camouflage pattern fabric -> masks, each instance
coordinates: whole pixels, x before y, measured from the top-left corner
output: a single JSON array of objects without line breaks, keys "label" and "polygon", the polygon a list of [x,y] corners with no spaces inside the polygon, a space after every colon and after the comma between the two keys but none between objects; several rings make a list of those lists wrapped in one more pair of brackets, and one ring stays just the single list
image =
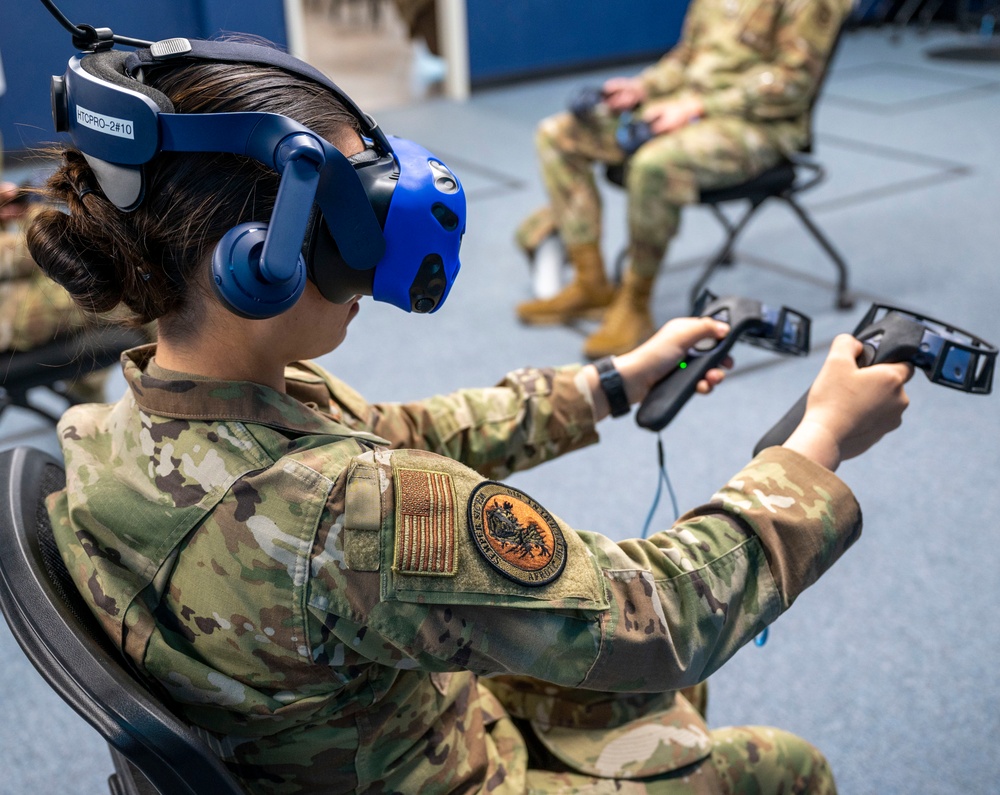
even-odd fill
[{"label": "camouflage pattern fabric", "polygon": [[[0,352],[19,352],[35,349],[60,337],[73,335],[98,322],[115,322],[114,314],[100,318],[80,308],[64,288],[46,276],[33,260],[28,250],[23,230],[30,226],[34,209],[29,209],[22,221],[10,230],[0,231]],[[105,386],[110,369],[88,372],[67,387],[67,395],[76,402],[104,402]],[[156,340],[156,323],[151,323],[141,328],[148,341]]]},{"label": "camouflage pattern fabric", "polygon": [[[29,254],[22,231],[0,231],[0,352],[14,352],[31,350],[52,341],[57,337],[74,333],[93,322],[93,318],[77,306],[67,291],[46,276],[36,265]],[[70,385],[68,391],[74,400],[82,402],[103,401],[107,371],[94,371],[83,376]]]},{"label": "camouflage pattern fabric", "polygon": [[[595,532],[574,529],[524,493],[494,480],[596,441],[592,406],[577,385],[579,367],[517,370],[492,389],[468,390],[409,404],[372,404],[316,366],[304,362],[286,370],[287,395],[253,383],[221,382],[160,369],[150,345],[122,357],[130,390],[116,405],[71,407],[58,426],[69,482],[49,503],[56,538],[71,574],[109,635],[174,701],[179,711],[211,737],[215,748],[253,794],[334,793],[725,792],[759,778],[782,791],[834,791],[814,751],[763,729],[743,728],[735,745],[708,733],[700,713],[674,691],[702,681],[793,602],[859,536],[861,515],[852,494],[832,473],[781,447],[764,451],[702,506],[650,539],[615,543]],[[529,741],[517,713],[534,687],[543,698],[527,722],[564,761],[543,769],[529,762]],[[481,677],[522,684],[506,690],[510,712]],[[598,748],[603,721],[611,737],[630,736],[628,747]],[[597,718],[578,727],[552,724],[582,710]],[[605,778],[646,768],[658,770],[649,778]],[[711,781],[713,789],[692,788],[694,779]],[[656,747],[631,740],[657,737]]]},{"label": "camouflage pattern fabric", "polygon": [[[739,795],[772,793],[776,795],[835,795],[837,790],[828,764],[820,752],[807,742],[787,732],[767,727],[730,727],[712,731],[713,754],[705,761],[643,780],[596,779],[566,770],[559,772],[528,770],[528,793],[532,795],[690,795]],[[649,741],[649,736],[639,736],[630,740],[632,753]]]},{"label": "camouflage pattern fabric", "polygon": [[22,351],[37,347],[62,334],[70,333],[87,325],[87,316],[73,301],[64,289],[46,277],[33,261],[28,253],[23,234],[18,232],[2,232],[0,236],[0,351]]},{"label": "camouflage pattern fabric", "polygon": [[[696,201],[701,190],[737,185],[780,161],[784,154],[801,150],[810,140],[810,105],[839,29],[851,6],[850,0],[694,0],[687,13],[681,42],[664,57],[639,75],[649,97],[635,112],[637,116],[659,103],[695,94],[702,102],[705,113],[699,120],[648,141],[629,159],[625,185],[628,195],[628,228],[633,266],[640,276],[655,277],[668,245],[679,228],[681,207]],[[614,138],[619,117],[604,110],[582,120],[564,112],[541,121],[536,138],[542,174],[559,231],[567,246],[600,241],[601,207],[593,172],[593,163],[622,164],[626,157]]]},{"label": "camouflage pattern fabric", "polygon": [[542,243],[550,237],[558,233],[558,229],[553,212],[550,206],[547,205],[539,208],[523,220],[516,230],[515,239],[517,244],[531,261],[534,257],[535,253]]}]

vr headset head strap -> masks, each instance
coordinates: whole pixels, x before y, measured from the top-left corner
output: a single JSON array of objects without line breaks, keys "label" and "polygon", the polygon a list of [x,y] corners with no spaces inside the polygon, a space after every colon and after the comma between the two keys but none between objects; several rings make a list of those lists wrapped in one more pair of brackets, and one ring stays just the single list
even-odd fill
[{"label": "vr headset head strap", "polygon": [[150,47],[127,54],[124,63],[124,72],[129,78],[140,79],[141,69],[180,59],[195,61],[229,63],[248,63],[276,67],[326,87],[360,123],[362,136],[371,139],[382,154],[391,153],[392,149],[385,135],[374,120],[360,109],[353,100],[322,72],[308,64],[276,48],[248,42],[171,39],[153,43]]}]

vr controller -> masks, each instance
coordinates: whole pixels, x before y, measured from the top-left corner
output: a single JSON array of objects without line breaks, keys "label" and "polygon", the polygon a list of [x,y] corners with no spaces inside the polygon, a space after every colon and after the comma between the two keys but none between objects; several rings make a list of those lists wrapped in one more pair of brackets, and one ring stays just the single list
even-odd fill
[{"label": "vr controller", "polygon": [[[654,136],[648,123],[637,117],[630,111],[625,111],[620,115],[618,125],[615,134],[617,144],[626,154],[631,155],[643,144],[650,140]],[[579,121],[586,121],[593,118],[597,108],[604,102],[605,94],[601,87],[585,86],[571,95],[568,105],[569,110]]]},{"label": "vr controller", "polygon": [[602,88],[597,86],[584,86],[573,93],[570,97],[568,104],[569,111],[579,120],[586,120],[594,114],[597,108],[604,100],[604,93]]},{"label": "vr controller", "polygon": [[616,132],[616,141],[618,145],[626,154],[631,155],[654,136],[649,124],[640,118],[635,117],[631,111],[627,111],[621,114]]},{"label": "vr controller", "polygon": [[698,383],[710,369],[719,366],[738,339],[780,354],[804,356],[808,353],[810,338],[810,319],[801,313],[786,307],[771,308],[755,300],[733,296],[720,298],[706,290],[697,301],[695,312],[702,316],[711,317],[729,324],[729,333],[721,340],[705,339],[688,350],[687,355],[671,373],[654,385],[640,406],[636,416],[637,425],[652,431],[660,431],[673,419],[695,391]]},{"label": "vr controller", "polygon": [[[886,305],[874,304],[854,331],[854,336],[865,344],[857,363],[862,367],[880,363],[905,362],[925,372],[930,382],[971,394],[990,394],[998,348],[975,336],[946,324],[915,313]],[[760,439],[754,450],[755,455],[767,447],[782,444],[799,424],[805,413],[808,389],[793,407]]]}]

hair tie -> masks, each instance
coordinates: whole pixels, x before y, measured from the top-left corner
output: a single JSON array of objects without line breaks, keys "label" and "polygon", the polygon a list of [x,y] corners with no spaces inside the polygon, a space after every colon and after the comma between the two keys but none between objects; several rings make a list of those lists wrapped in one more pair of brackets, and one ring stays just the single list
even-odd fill
[{"label": "hair tie", "polygon": [[96,193],[96,191],[90,187],[86,187],[79,191],[78,192],[78,198],[80,201],[82,203],[85,196]]}]

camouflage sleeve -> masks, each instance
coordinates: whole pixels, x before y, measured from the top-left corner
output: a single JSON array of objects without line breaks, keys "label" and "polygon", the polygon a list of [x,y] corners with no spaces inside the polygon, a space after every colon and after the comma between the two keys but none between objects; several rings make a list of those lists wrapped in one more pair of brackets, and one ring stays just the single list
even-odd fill
[{"label": "camouflage sleeve", "polygon": [[[320,610],[333,602],[337,589],[359,595],[349,611],[364,621],[322,620],[330,633],[318,641],[324,659],[342,660],[347,648],[387,666],[435,671],[467,669],[481,675],[523,674],[561,685],[613,691],[675,690],[703,680],[785,609],[840,556],[860,533],[860,513],[851,493],[832,473],[783,448],[770,448],[754,460],[704,506],[685,515],[675,526],[648,539],[615,543],[598,534],[574,530],[518,489],[484,479],[448,459],[417,451],[383,451],[359,456],[342,484],[343,515],[334,525],[343,537],[343,555],[336,566],[319,566],[309,605]],[[345,576],[357,579],[352,589],[337,583]]]},{"label": "camouflage sleeve", "polygon": [[650,99],[665,96],[683,87],[685,83],[685,71],[692,54],[692,37],[697,25],[699,2],[693,2],[689,8],[684,21],[680,40],[674,47],[654,64],[640,72],[639,78],[647,92]]},{"label": "camouflage sleeve", "polygon": [[0,282],[21,279],[32,276],[38,269],[29,253],[23,232],[0,232]]},{"label": "camouflage sleeve", "polygon": [[348,388],[338,382],[330,383],[334,399],[360,422],[359,426],[389,441],[393,448],[406,448],[432,451],[456,460],[488,477],[502,477],[598,441],[590,399],[577,384],[578,364],[556,368],[526,368],[509,373],[495,388],[467,389],[417,402],[367,405],[355,392],[348,397]]},{"label": "camouflage sleeve", "polygon": [[808,111],[819,81],[825,69],[839,30],[852,4],[847,0],[792,0],[781,4],[773,34],[768,31],[755,31],[752,24],[743,33],[744,43],[759,47],[774,54],[741,74],[736,81],[718,90],[707,93],[702,97],[706,115],[739,115],[756,121],[765,121],[799,117]]}]

